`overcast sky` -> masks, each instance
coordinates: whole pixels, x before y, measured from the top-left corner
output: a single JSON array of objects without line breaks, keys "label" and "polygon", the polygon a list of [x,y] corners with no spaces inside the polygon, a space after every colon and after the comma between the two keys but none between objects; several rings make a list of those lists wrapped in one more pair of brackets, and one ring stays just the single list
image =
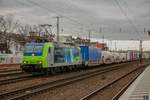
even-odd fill
[{"label": "overcast sky", "polygon": [[[55,33],[56,24],[56,20],[53,16],[63,16],[60,20],[60,25],[63,30],[62,34],[72,34],[76,36],[81,35],[79,36],[86,37],[88,36],[87,31],[90,30],[92,31],[91,36],[94,38],[100,38],[104,35],[105,38],[112,39],[138,39],[142,38],[145,39],[149,39],[148,35],[143,33],[144,28],[149,29],[150,29],[150,0],[4,0],[0,0],[0,15],[4,15],[13,14],[14,17],[22,23],[27,24],[45,24],[43,23],[52,24],[53,26],[53,30]],[[115,1],[116,1],[120,4],[121,8],[119,8],[119,7]],[[137,29],[138,33],[136,31]]]}]

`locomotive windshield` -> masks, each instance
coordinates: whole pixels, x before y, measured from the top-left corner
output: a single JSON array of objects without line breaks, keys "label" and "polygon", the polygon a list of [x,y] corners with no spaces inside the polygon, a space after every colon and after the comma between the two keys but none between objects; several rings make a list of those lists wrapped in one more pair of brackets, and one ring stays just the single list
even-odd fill
[{"label": "locomotive windshield", "polygon": [[41,56],[42,54],[43,48],[43,44],[39,43],[33,43],[31,44],[26,44],[25,47],[24,55],[27,56],[34,56],[32,55],[37,56]]}]

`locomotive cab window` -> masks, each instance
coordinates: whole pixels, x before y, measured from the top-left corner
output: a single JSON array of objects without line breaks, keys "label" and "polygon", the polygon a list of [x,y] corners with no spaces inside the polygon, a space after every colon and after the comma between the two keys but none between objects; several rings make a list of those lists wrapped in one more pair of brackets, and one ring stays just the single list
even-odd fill
[{"label": "locomotive cab window", "polygon": [[30,43],[25,45],[24,56],[32,56],[33,53],[35,56],[41,56],[43,53],[43,43]]}]

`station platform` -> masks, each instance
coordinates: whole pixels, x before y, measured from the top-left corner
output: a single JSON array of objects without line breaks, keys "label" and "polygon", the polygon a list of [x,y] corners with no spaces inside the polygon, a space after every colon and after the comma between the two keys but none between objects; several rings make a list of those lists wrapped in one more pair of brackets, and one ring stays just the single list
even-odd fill
[{"label": "station platform", "polygon": [[119,99],[120,100],[150,100],[150,66],[148,66],[140,76],[132,83],[124,93]]}]

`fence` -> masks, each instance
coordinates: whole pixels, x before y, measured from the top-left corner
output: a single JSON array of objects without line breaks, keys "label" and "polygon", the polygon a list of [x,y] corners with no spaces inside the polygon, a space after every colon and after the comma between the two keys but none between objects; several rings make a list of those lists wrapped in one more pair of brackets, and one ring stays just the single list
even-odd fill
[{"label": "fence", "polygon": [[22,61],[22,55],[18,55],[6,54],[0,54],[0,64],[15,64],[23,62]]}]

